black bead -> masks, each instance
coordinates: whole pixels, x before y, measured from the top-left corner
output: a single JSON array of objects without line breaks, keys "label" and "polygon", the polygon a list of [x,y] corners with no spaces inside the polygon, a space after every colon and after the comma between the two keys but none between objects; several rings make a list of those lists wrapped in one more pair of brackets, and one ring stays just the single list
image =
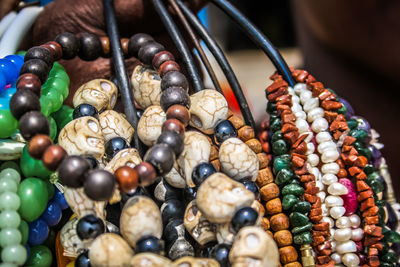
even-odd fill
[{"label": "black bead", "polygon": [[175,218],[168,222],[163,231],[163,240],[165,240],[166,244],[167,245],[174,241],[178,239],[178,234],[177,227],[183,224],[183,219],[181,218]]},{"label": "black bead", "polygon": [[84,191],[87,196],[93,200],[98,201],[106,201],[110,199],[113,194],[115,185],[115,181],[116,179],[114,175],[107,171],[99,169],[95,169],[90,171],[87,176],[84,182]]},{"label": "black bead", "polygon": [[200,257],[209,258],[211,257],[211,252],[213,248],[217,245],[217,242],[215,241],[211,241],[205,244],[200,252]]},{"label": "black bead", "polygon": [[19,129],[21,134],[25,140],[30,140],[34,135],[39,134],[49,135],[50,131],[50,127],[49,123],[47,119],[41,112],[37,111],[31,111],[26,113],[20,118],[19,123]]},{"label": "black bead", "polygon": [[163,77],[161,81],[161,87],[162,91],[163,91],[170,87],[180,87],[187,91],[188,91],[188,82],[186,78],[181,72],[175,71],[169,71],[171,72],[167,72]]},{"label": "black bead", "polygon": [[129,144],[124,138],[120,137],[115,137],[111,139],[105,144],[105,153],[108,160],[112,159],[118,152],[122,150],[130,147]]},{"label": "black bead", "polygon": [[51,53],[48,49],[43,47],[37,46],[30,48],[27,52],[24,57],[24,62],[28,61],[32,59],[39,59],[44,61],[48,66],[52,66],[54,61]]},{"label": "black bead", "polygon": [[175,156],[173,150],[168,147],[167,145],[163,144],[157,144],[148,150],[143,159],[153,165],[156,170],[158,175],[162,175],[168,173],[172,168],[175,160]]},{"label": "black bead", "polygon": [[90,165],[88,161],[82,157],[74,155],[73,156],[69,156],[64,159],[61,163],[58,169],[58,173],[60,181],[65,185],[69,187],[76,188],[81,187],[85,178],[86,174],[90,169]]},{"label": "black bead", "polygon": [[142,33],[138,33],[131,37],[128,46],[128,52],[129,56],[131,56],[138,57],[138,53],[141,47],[145,44],[149,42],[153,42],[154,40],[150,35]]},{"label": "black bead", "polygon": [[96,237],[105,232],[105,226],[103,220],[92,214],[89,214],[79,219],[76,228],[77,233],[78,237],[82,240],[91,239],[97,238]]},{"label": "black bead", "polygon": [[175,153],[175,154],[177,157],[182,153],[184,146],[183,138],[178,133],[171,131],[165,131],[167,132],[163,132],[159,137],[157,141],[158,144],[165,144],[169,146]]},{"label": "black bead", "polygon": [[222,243],[220,244],[218,244],[212,248],[210,253],[212,258],[219,262],[220,266],[223,267],[228,267],[230,266],[229,259],[229,254],[231,247],[231,245],[230,245]]},{"label": "black bead", "polygon": [[163,244],[161,240],[156,237],[152,236],[147,236],[142,238],[137,241],[135,249],[135,253],[141,253],[148,252],[152,253],[159,254],[163,251]]},{"label": "black bead", "polygon": [[55,41],[62,47],[62,58],[67,60],[70,59],[74,58],[77,54],[79,50],[80,44],[78,38],[73,34],[68,32],[64,32],[56,37]]},{"label": "black bead", "polygon": [[21,116],[30,111],[40,111],[40,103],[39,98],[33,91],[29,90],[18,90],[11,98],[9,103],[10,109],[10,111],[14,117],[18,120],[19,120]]},{"label": "black bead", "polygon": [[144,187],[138,186],[133,192],[127,193],[122,193],[121,191],[121,205],[124,206],[127,201],[131,198],[135,196],[144,196],[151,197],[150,195]]},{"label": "black bead", "polygon": [[237,137],[237,131],[233,125],[229,120],[223,120],[215,127],[214,131],[217,142],[221,144],[224,141],[228,139],[233,137]]},{"label": "black bead", "polygon": [[259,188],[256,183],[250,180],[246,179],[241,181],[242,183],[246,188],[248,190],[254,193],[256,201],[259,198],[260,192]]},{"label": "black bead", "polygon": [[37,76],[40,80],[43,85],[46,81],[50,70],[48,65],[47,65],[45,61],[38,59],[33,59],[26,61],[22,66],[20,70],[20,75],[27,73],[31,73]]},{"label": "black bead", "polygon": [[180,199],[182,195],[182,190],[178,188],[176,188],[168,184],[168,182],[164,179],[162,179],[157,185],[155,188],[154,193],[154,197],[159,201],[162,203],[166,202],[173,199]]},{"label": "black bead", "polygon": [[141,118],[144,112],[142,109],[136,109],[136,113],[138,120]]},{"label": "black bead", "polygon": [[250,226],[255,225],[256,222],[258,217],[258,213],[253,208],[249,207],[244,207],[235,212],[234,216],[232,217],[231,224],[232,228],[237,232],[243,227],[246,226]]},{"label": "black bead", "polygon": [[196,186],[200,186],[201,183],[207,178],[211,175],[217,172],[217,171],[213,164],[207,162],[203,162],[197,165],[196,165],[192,172],[192,180],[195,184]]},{"label": "black bead", "polygon": [[101,55],[102,51],[102,47],[100,39],[95,35],[94,34],[84,33],[79,39],[80,45],[80,49],[78,53],[79,57],[83,60],[87,61],[91,61],[96,59]]},{"label": "black bead", "polygon": [[166,112],[169,107],[173,105],[178,104],[184,106],[188,109],[190,108],[190,98],[188,94],[183,88],[179,87],[170,87],[168,88],[162,92],[160,100],[160,104],[163,110]]},{"label": "black bead", "polygon": [[89,162],[91,169],[96,169],[98,167],[99,163],[93,156],[89,155],[83,155],[84,158]]},{"label": "black bead", "polygon": [[139,60],[143,63],[147,65],[152,65],[152,61],[154,57],[157,53],[165,50],[164,46],[156,42],[147,42],[140,48],[138,54]]},{"label": "black bead", "polygon": [[185,204],[187,204],[191,201],[195,199],[197,194],[197,188],[195,187],[191,187],[185,186],[184,190],[183,191],[183,199]]},{"label": "black bead", "polygon": [[74,109],[73,114],[73,119],[75,119],[86,116],[91,116],[97,119],[99,119],[99,115],[97,109],[93,106],[89,104],[80,104]]},{"label": "black bead", "polygon": [[182,203],[182,202],[176,199],[170,199],[161,206],[161,210],[162,220],[165,226],[170,220],[175,219],[183,219],[185,208]]},{"label": "black bead", "polygon": [[90,267],[92,266],[90,262],[89,255],[89,251],[87,250],[83,252],[76,258],[74,267]]}]

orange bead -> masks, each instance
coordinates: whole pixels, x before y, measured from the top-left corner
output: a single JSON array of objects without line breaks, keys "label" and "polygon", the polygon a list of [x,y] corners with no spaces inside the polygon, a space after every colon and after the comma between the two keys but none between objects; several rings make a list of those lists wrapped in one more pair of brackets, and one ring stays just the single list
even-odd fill
[{"label": "orange bead", "polygon": [[52,145],[47,148],[43,154],[42,161],[44,166],[48,169],[52,171],[55,171],[64,158],[67,156],[67,153],[61,146],[57,145]]},{"label": "orange bead", "polygon": [[43,154],[48,147],[52,145],[52,141],[48,135],[39,134],[35,136],[34,136],[29,143],[28,147],[28,151],[29,155],[36,159],[41,159]]},{"label": "orange bead", "polygon": [[127,193],[131,192],[137,188],[138,184],[139,177],[137,171],[134,169],[128,166],[122,166],[117,169],[114,173],[118,181],[119,187],[119,188],[122,192]]}]

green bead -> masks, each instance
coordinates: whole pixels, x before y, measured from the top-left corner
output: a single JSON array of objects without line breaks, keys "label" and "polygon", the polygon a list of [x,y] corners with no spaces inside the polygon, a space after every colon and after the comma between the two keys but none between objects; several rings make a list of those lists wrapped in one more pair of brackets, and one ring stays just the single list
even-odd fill
[{"label": "green bead", "polygon": [[282,195],[286,195],[290,194],[294,195],[298,197],[302,196],[304,192],[304,188],[297,184],[289,184],[285,186],[284,186],[281,192],[282,192]]},{"label": "green bead", "polygon": [[16,170],[19,174],[20,170],[19,165],[14,161],[7,161],[3,163],[0,166],[0,171],[4,171],[2,170],[9,168]]},{"label": "green bead", "polygon": [[63,105],[59,110],[52,114],[52,116],[55,120],[57,124],[58,128],[58,129],[62,129],[68,122],[72,121],[73,117],[72,118],[73,110],[71,107]]},{"label": "green bead", "polygon": [[292,210],[296,212],[299,212],[304,214],[308,213],[311,209],[311,205],[310,203],[305,201],[300,201],[302,202],[299,202],[294,205]]},{"label": "green bead", "polygon": [[40,98],[41,112],[43,114],[47,117],[50,115],[53,108],[53,102],[52,104],[50,100],[48,100],[43,94]]},{"label": "green bead", "polygon": [[349,135],[357,139],[358,142],[360,142],[364,143],[365,139],[368,137],[368,133],[364,130],[359,130],[355,129],[350,131]]},{"label": "green bead", "polygon": [[338,96],[336,92],[332,89],[331,88],[327,88],[327,90],[331,92],[335,97],[335,99],[339,97]]},{"label": "green bead", "polygon": [[380,176],[378,172],[375,171],[373,172],[367,176],[369,180],[370,178],[371,180],[374,179],[379,179],[379,175]]},{"label": "green bead", "polygon": [[292,230],[292,234],[298,234],[306,231],[310,231],[311,230],[313,226],[312,223],[309,223],[303,226],[298,227],[294,227]]},{"label": "green bead", "polygon": [[278,173],[280,170],[285,169],[289,169],[291,164],[290,161],[290,155],[286,154],[274,158],[273,168],[274,174]]},{"label": "green bead", "polygon": [[293,241],[296,245],[311,244],[313,240],[311,233],[312,232],[303,232],[303,233],[296,235],[293,237]]},{"label": "green bead", "polygon": [[17,265],[10,263],[0,263],[0,267],[17,267]]},{"label": "green bead", "polygon": [[271,120],[270,128],[272,132],[280,131],[281,127],[281,120],[278,118],[276,119],[272,121]]},{"label": "green bead", "polygon": [[47,179],[50,175],[52,172],[47,169],[43,164],[41,160],[37,160],[31,157],[28,152],[27,147],[28,149],[28,145],[26,145],[23,149],[22,154],[20,160],[20,165],[22,172],[23,173],[25,177],[37,177],[43,179]]},{"label": "green bead", "polygon": [[393,263],[397,262],[399,258],[398,257],[395,253],[391,252],[389,252],[384,255],[383,255],[381,259],[386,262]]},{"label": "green bead", "polygon": [[393,267],[396,266],[392,263],[381,261],[380,263],[380,267]]},{"label": "green bead", "polygon": [[290,181],[290,184],[301,185],[301,183],[299,179],[298,180],[296,176],[295,178]]},{"label": "green bead", "polygon": [[27,253],[25,247],[19,244],[15,245],[11,245],[4,248],[3,249],[1,253],[1,258],[3,262],[12,263],[18,265],[23,265],[25,262],[27,258]]},{"label": "green bead", "polygon": [[18,185],[17,184],[13,178],[9,177],[5,177],[0,179],[0,194],[4,193],[5,192],[17,192]]},{"label": "green bead", "polygon": [[13,192],[4,192],[0,194],[0,211],[9,210],[18,210],[18,209],[20,205],[20,200],[17,194]]},{"label": "green bead", "polygon": [[18,121],[16,120],[8,109],[1,109],[0,112],[0,126],[1,124],[0,131],[0,138],[7,138],[9,137],[17,130],[18,126]]},{"label": "green bead", "polygon": [[384,239],[386,242],[393,243],[400,243],[400,234],[395,231],[388,231],[388,232],[384,234]]},{"label": "green bead", "polygon": [[53,195],[54,197],[55,188],[54,190],[54,185],[48,180],[44,181],[46,182],[46,185],[48,194],[48,198],[49,200],[52,199]]},{"label": "green bead", "polygon": [[340,114],[346,115],[347,111],[347,109],[345,105],[341,105],[343,106],[336,111]]},{"label": "green bead", "polygon": [[20,198],[21,202],[19,211],[22,218],[28,222],[30,222],[38,218],[45,209],[47,204],[48,198],[47,186],[45,182],[37,178],[27,178],[21,183],[18,189],[18,194]]},{"label": "green bead", "polygon": [[16,228],[19,226],[20,222],[21,221],[20,216],[16,211],[12,210],[5,210],[7,211],[2,211],[0,214],[0,228]]},{"label": "green bead", "polygon": [[366,181],[367,183],[371,188],[375,194],[379,193],[384,191],[384,185],[380,180],[371,178],[368,178]]},{"label": "green bead", "polygon": [[292,212],[289,217],[290,219],[291,225],[294,227],[304,226],[304,225],[308,224],[309,220],[309,218],[305,215],[301,213],[297,212]]},{"label": "green bead", "polygon": [[272,144],[272,150],[275,155],[279,155],[286,154],[289,150],[288,146],[284,140],[278,140],[273,143]]},{"label": "green bead", "polygon": [[54,141],[57,135],[57,125],[54,119],[50,116],[47,118],[49,119],[50,127],[50,133],[49,137]]},{"label": "green bead", "polygon": [[12,179],[13,180],[18,184],[20,183],[21,178],[20,174],[16,169],[10,168],[5,168],[7,169],[3,169],[0,173],[0,179],[3,178],[7,177]]},{"label": "green bead", "polygon": [[26,244],[28,240],[29,231],[29,227],[26,221],[25,220],[21,220],[20,224],[18,228],[18,229],[20,232],[22,236],[21,244],[22,243],[23,245],[27,245]]},{"label": "green bead", "polygon": [[63,100],[67,98],[69,91],[68,84],[66,81],[59,77],[50,77],[46,82],[44,86],[43,84],[42,91],[44,88],[44,90],[48,88],[51,90],[55,90],[56,91],[62,96]]},{"label": "green bead", "polygon": [[374,170],[374,168],[372,164],[367,164],[364,168],[363,170],[367,176],[371,174]]},{"label": "green bead", "polygon": [[270,113],[275,110],[276,110],[276,104],[269,101],[267,104],[267,112]]},{"label": "green bead", "polygon": [[283,133],[282,135],[281,131],[277,131],[275,132],[274,132],[271,138],[271,142],[273,142],[283,139]]},{"label": "green bead", "polygon": [[293,180],[294,174],[294,172],[292,170],[288,169],[281,169],[276,176],[275,183],[279,186],[289,183],[292,178]]},{"label": "green bead", "polygon": [[347,120],[348,127],[351,129],[349,130],[351,130],[355,129],[358,125],[358,124],[357,120],[351,119],[349,120]]},{"label": "green bead", "polygon": [[35,246],[31,247],[31,251],[30,256],[28,260],[25,265],[27,267],[47,267],[51,266],[52,262],[52,254],[50,250],[50,249],[43,245],[37,245],[39,246]]},{"label": "green bead", "polygon": [[[65,71],[66,70],[57,69],[59,70],[54,70],[54,71],[51,76],[52,77],[60,79],[64,81],[67,85],[68,87],[70,84],[70,79],[68,75]],[[50,77],[50,74],[49,75]]]},{"label": "green bead", "polygon": [[16,55],[23,55],[23,57],[26,53],[26,51],[20,50],[22,51],[18,51],[17,50]]},{"label": "green bead", "polygon": [[288,210],[289,209],[298,202],[298,198],[295,196],[290,194],[286,194],[282,199],[282,207],[284,210]]},{"label": "green bead", "polygon": [[270,117],[270,122],[275,121],[273,120],[279,119],[279,115],[278,117],[277,112],[276,110],[272,111],[271,110]]},{"label": "green bead", "polygon": [[7,246],[12,245],[20,244],[21,242],[22,237],[21,234],[18,229],[14,228],[5,228],[0,231],[0,246],[3,248]]},{"label": "green bead", "polygon": [[58,91],[54,90],[51,89],[53,88],[47,88],[43,90],[42,89],[42,94],[41,98],[44,97],[45,97],[49,104],[50,102],[51,104],[50,114],[60,109],[62,105],[63,101],[63,97],[62,96]]}]

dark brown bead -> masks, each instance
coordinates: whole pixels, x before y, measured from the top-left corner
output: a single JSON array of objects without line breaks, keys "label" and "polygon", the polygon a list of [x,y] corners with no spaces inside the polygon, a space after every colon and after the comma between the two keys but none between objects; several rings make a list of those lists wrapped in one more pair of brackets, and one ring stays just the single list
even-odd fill
[{"label": "dark brown bead", "polygon": [[136,34],[130,38],[128,48],[129,55],[132,56],[137,57],[138,55],[138,53],[141,47],[148,42],[154,41],[154,40],[150,35],[143,33],[139,33],[137,34]]},{"label": "dark brown bead", "polygon": [[62,57],[62,49],[61,45],[56,42],[52,41],[48,42],[41,46],[43,47],[48,48],[52,56],[54,61],[57,61],[61,59]]},{"label": "dark brown bead", "polygon": [[141,47],[138,53],[138,57],[141,62],[147,65],[151,65],[154,57],[157,53],[162,51],[165,50],[164,46],[156,42],[148,42]]},{"label": "dark brown bead", "polygon": [[106,37],[100,37],[100,40],[102,48],[102,56],[105,57],[109,57],[110,55],[110,43],[109,38],[105,36]]},{"label": "dark brown bead", "polygon": [[162,144],[160,143],[168,145],[174,152],[177,157],[180,155],[184,148],[183,137],[177,133],[172,131],[166,131],[161,134],[157,140],[157,143]]},{"label": "dark brown bead", "polygon": [[80,49],[78,52],[79,57],[83,60],[87,61],[91,61],[96,59],[101,55],[102,49],[101,43],[100,40],[97,35],[92,34],[88,33],[83,33],[79,39],[80,45]]},{"label": "dark brown bead", "polygon": [[153,59],[152,64],[155,69],[158,69],[164,62],[169,61],[175,61],[175,59],[173,55],[170,52],[166,51],[162,51],[156,54],[155,55]]},{"label": "dark brown bead", "polygon": [[29,143],[28,147],[28,151],[29,155],[36,159],[41,159],[43,155],[43,154],[48,147],[52,145],[52,141],[48,135],[39,134],[35,136],[34,136]]},{"label": "dark brown bead", "polygon": [[37,134],[42,134],[49,135],[50,131],[50,126],[48,120],[41,112],[37,111],[31,111],[27,113],[26,113],[20,118],[19,123],[19,129],[21,134],[25,140],[29,140],[35,136]]},{"label": "dark brown bead", "polygon": [[162,126],[162,132],[169,131],[173,131],[179,134],[179,135],[183,135],[185,131],[185,127],[179,120],[175,119],[169,119],[165,121]]},{"label": "dark brown bead", "polygon": [[41,94],[41,82],[39,78],[35,75],[31,73],[27,73],[22,75],[18,78],[18,80],[16,86],[17,90],[29,90],[36,94],[39,98]]},{"label": "dark brown bead", "polygon": [[88,161],[82,157],[73,155],[65,158],[61,163],[58,169],[58,173],[60,181],[65,185],[70,187],[77,188],[82,186],[87,173],[90,169],[90,165]]},{"label": "dark brown bead", "polygon": [[168,145],[164,144],[156,144],[148,150],[144,157],[144,161],[146,161],[153,165],[156,170],[158,175],[163,175],[168,173],[172,168],[175,160],[175,156],[173,151]]},{"label": "dark brown bead", "polygon": [[123,192],[125,193],[129,193],[136,189],[138,185],[139,176],[136,170],[128,166],[122,166],[117,169],[114,174],[116,177],[119,185],[119,189]]},{"label": "dark brown bead", "polygon": [[124,54],[124,56],[128,56],[128,51],[129,39],[127,38],[122,38],[121,40],[121,44],[122,50]]},{"label": "dark brown bead", "polygon": [[158,72],[160,76],[161,77],[162,77],[167,73],[171,71],[180,71],[180,66],[174,61],[166,61],[159,67]]},{"label": "dark brown bead", "polygon": [[74,58],[77,54],[80,48],[80,44],[78,38],[73,34],[68,32],[64,32],[56,37],[55,42],[57,42],[62,48],[63,59],[70,59]]},{"label": "dark brown bead", "polygon": [[170,87],[163,91],[161,96],[160,99],[160,104],[163,110],[165,111],[171,106],[177,104],[184,106],[189,109],[190,107],[190,98],[187,92],[183,88],[179,87]]},{"label": "dark brown bead", "polygon": [[84,191],[87,196],[91,199],[95,201],[105,201],[109,200],[112,196],[114,192],[115,184],[115,176],[111,173],[107,171],[99,169],[95,169],[90,171],[85,179],[84,184]]},{"label": "dark brown bead", "polygon": [[40,80],[42,84],[45,83],[48,77],[50,69],[48,64],[44,61],[40,59],[30,59],[32,60],[25,61],[25,62],[21,68],[20,73],[20,75],[27,73],[31,73],[36,75]]},{"label": "dark brown bead", "polygon": [[166,90],[167,88],[174,87],[180,87],[188,91],[188,86],[189,86],[188,82],[186,78],[182,73],[175,71],[169,71],[171,72],[167,72],[162,79],[161,83],[161,87],[162,91]]},{"label": "dark brown bead", "polygon": [[33,59],[39,59],[44,61],[48,66],[52,66],[54,61],[54,60],[50,51],[50,50],[44,47],[39,46],[35,46],[35,47],[30,48],[27,52],[24,57],[24,61],[26,62]]},{"label": "dark brown bead", "polygon": [[140,163],[134,167],[134,171],[135,169],[137,173],[139,178],[139,182],[140,186],[147,186],[153,184],[157,177],[156,171],[155,169],[150,163],[146,162],[142,162]]},{"label": "dark brown bead", "polygon": [[175,105],[170,106],[166,112],[166,118],[169,119],[176,119],[183,123],[185,127],[187,126],[190,120],[190,114],[189,110],[185,107],[177,104]]},{"label": "dark brown bead", "polygon": [[45,150],[43,155],[42,157],[42,161],[44,166],[51,171],[56,171],[58,167],[62,161],[67,155],[67,153],[61,146],[57,145],[51,145]]},{"label": "dark brown bead", "polygon": [[10,102],[10,111],[15,118],[18,119],[26,113],[30,111],[40,111],[40,104],[39,97],[33,92],[29,90],[19,90],[11,97]]}]

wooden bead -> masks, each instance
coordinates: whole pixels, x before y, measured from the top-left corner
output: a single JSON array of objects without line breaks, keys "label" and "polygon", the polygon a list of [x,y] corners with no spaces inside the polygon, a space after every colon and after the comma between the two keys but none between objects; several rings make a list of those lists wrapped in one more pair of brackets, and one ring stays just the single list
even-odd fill
[{"label": "wooden bead", "polygon": [[123,166],[119,168],[114,173],[118,181],[119,187],[120,190],[125,193],[129,193],[136,189],[138,185],[139,177],[137,172],[135,169],[128,166]]},{"label": "wooden bead", "polygon": [[127,38],[123,38],[119,41],[121,41],[121,47],[125,57],[126,56],[128,55],[128,51],[129,39]]},{"label": "wooden bead", "polygon": [[141,163],[135,166],[134,168],[136,171],[138,175],[139,179],[139,184],[142,186],[147,186],[153,184],[157,177],[156,171],[155,169],[150,163],[146,162],[141,162]]},{"label": "wooden bead", "polygon": [[169,107],[166,112],[166,118],[169,119],[176,119],[183,123],[185,127],[188,125],[190,119],[190,115],[189,111],[186,107],[181,105],[176,104]]},{"label": "wooden bead", "polygon": [[283,230],[279,231],[274,234],[274,238],[278,246],[281,247],[287,246],[292,244],[293,240],[293,238],[291,232],[287,230]]},{"label": "wooden bead", "polygon": [[266,212],[268,215],[272,215],[277,214],[282,212],[282,206],[281,201],[279,197],[277,197],[267,202],[265,206],[266,206]]},{"label": "wooden bead", "polygon": [[108,37],[104,36],[105,37],[100,37],[100,39],[102,50],[102,56],[105,57],[109,57],[110,55],[110,42]]},{"label": "wooden bead", "polygon": [[238,130],[238,135],[240,139],[244,142],[245,142],[251,139],[255,138],[255,134],[253,129],[249,126],[246,125],[239,129]]},{"label": "wooden bead", "polygon": [[296,261],[294,262],[292,262],[284,265],[284,267],[301,267],[303,266],[300,262]]},{"label": "wooden bead", "polygon": [[256,182],[257,184],[260,188],[268,184],[273,182],[274,178],[273,179],[273,175],[270,169],[271,168],[267,168],[263,169],[258,172],[258,176]]},{"label": "wooden bead", "polygon": [[169,119],[165,121],[162,126],[162,132],[167,131],[174,131],[181,135],[183,135],[185,131],[185,127],[179,120],[175,119]]},{"label": "wooden bead", "polygon": [[257,139],[253,138],[254,139],[251,139],[245,142],[253,152],[257,154],[261,152],[262,152],[262,148],[261,144]]},{"label": "wooden bead", "polygon": [[170,52],[166,51],[162,51],[156,54],[155,55],[153,59],[152,64],[155,69],[158,69],[164,62],[169,61],[175,61],[175,59],[173,55]]},{"label": "wooden bead", "polygon": [[275,198],[279,197],[279,193],[280,191],[278,186],[274,183],[270,183],[260,188],[260,193],[261,197],[264,201],[268,201]]},{"label": "wooden bead", "polygon": [[270,230],[270,221],[267,219],[269,218],[263,217],[261,222],[261,226],[266,232],[269,228]]},{"label": "wooden bead", "polygon": [[158,74],[159,72],[160,77],[162,77],[167,73],[171,71],[180,71],[180,67],[179,64],[174,61],[164,61],[166,62],[162,63],[158,69]]},{"label": "wooden bead", "polygon": [[212,163],[213,165],[217,170],[218,171],[220,171],[220,162],[217,158],[216,160],[211,161],[211,165]]},{"label": "wooden bead", "polygon": [[42,158],[43,165],[48,169],[52,171],[55,171],[64,158],[67,156],[67,153],[61,146],[57,145],[50,145],[45,151]]},{"label": "wooden bead", "polygon": [[285,214],[281,213],[274,215],[270,218],[270,223],[272,231],[276,232],[282,230],[286,230],[288,229],[290,224],[289,219]]},{"label": "wooden bead", "polygon": [[43,155],[43,154],[48,147],[52,145],[52,141],[48,135],[38,134],[33,137],[29,143],[28,147],[28,151],[29,155],[36,159],[41,159]]},{"label": "wooden bead", "polygon": [[266,169],[269,163],[269,159],[267,154],[263,153],[258,153],[257,155],[259,162],[259,166],[260,170],[264,169],[265,167]]},{"label": "wooden bead", "polygon": [[238,116],[236,115],[234,115],[228,118],[228,120],[233,124],[235,128],[239,130],[241,128],[245,125],[243,120]]},{"label": "wooden bead", "polygon": [[62,49],[61,45],[56,42],[52,41],[48,42],[43,45],[41,45],[49,50],[52,56],[54,61],[57,61],[61,59],[62,57]]},{"label": "wooden bead", "polygon": [[296,250],[293,246],[287,246],[279,249],[280,259],[281,263],[284,264],[290,263],[296,261],[298,257],[298,254]]},{"label": "wooden bead", "polygon": [[215,160],[218,159],[218,148],[214,145],[211,144],[210,160],[209,158],[209,160],[210,162]]},{"label": "wooden bead", "polygon": [[41,94],[41,82],[39,78],[34,74],[30,73],[26,73],[19,76],[16,86],[17,90],[30,90],[35,93],[39,98]]}]

